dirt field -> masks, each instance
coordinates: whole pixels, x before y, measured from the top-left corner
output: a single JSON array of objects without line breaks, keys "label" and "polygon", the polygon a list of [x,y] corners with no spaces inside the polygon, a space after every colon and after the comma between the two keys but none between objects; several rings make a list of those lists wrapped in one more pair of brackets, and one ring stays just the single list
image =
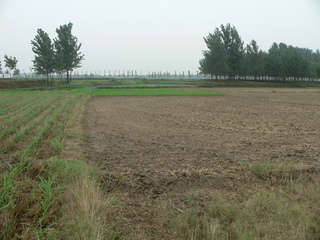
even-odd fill
[{"label": "dirt field", "polygon": [[87,138],[85,150],[89,160],[100,168],[106,183],[105,187],[106,191],[127,196],[128,212],[119,213],[119,219],[129,232],[138,231],[150,222],[153,214],[147,209],[147,201],[159,199],[170,198],[177,202],[183,201],[183,197],[192,193],[219,190],[232,194],[233,190],[243,186],[259,187],[263,182],[242,167],[242,165],[259,162],[291,162],[316,167],[320,165],[320,89],[311,89],[222,88],[206,90],[225,93],[219,96],[172,96],[130,97],[94,97],[88,102],[86,114],[83,124]]}]

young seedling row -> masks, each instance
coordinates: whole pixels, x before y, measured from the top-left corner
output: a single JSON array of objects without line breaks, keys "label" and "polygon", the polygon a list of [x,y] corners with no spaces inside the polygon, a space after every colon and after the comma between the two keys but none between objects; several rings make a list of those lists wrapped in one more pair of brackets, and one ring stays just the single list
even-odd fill
[{"label": "young seedling row", "polygon": [[[32,91],[17,95],[13,93],[0,95],[0,158],[1,164],[0,173],[1,177],[0,182],[0,227],[3,231],[0,234],[0,239],[12,239],[25,232],[38,239],[42,239],[55,224],[54,219],[49,214],[53,214],[51,208],[54,203],[55,185],[55,179],[50,174],[38,175],[32,174],[35,165],[46,166],[48,159],[57,156],[63,146],[61,142],[64,136],[64,129],[73,111],[83,96],[77,93],[70,93],[66,91],[42,92],[30,92]],[[26,215],[33,220],[24,222],[21,216],[17,219],[18,215]],[[21,187],[22,182],[30,182],[32,187]],[[18,203],[21,195],[26,197],[23,203]],[[43,168],[39,167],[39,172]],[[20,207],[24,204],[28,206]]]},{"label": "young seedling row", "polygon": [[10,133],[15,129],[21,126],[25,123],[32,119],[43,111],[47,108],[52,104],[52,102],[57,100],[58,96],[56,96],[53,100],[53,96],[48,97],[50,98],[45,99],[45,101],[39,101],[39,99],[33,99],[33,104],[30,105],[30,110],[29,108],[23,109],[26,111],[20,111],[14,115],[10,118],[6,118],[2,120],[1,127],[0,129],[2,130],[0,134],[0,138],[1,138]]},{"label": "young seedling row", "polygon": [[58,103],[53,106],[46,112],[43,115],[43,116],[34,121],[29,125],[28,124],[25,128],[21,128],[21,130],[14,136],[4,143],[4,147],[2,148],[2,152],[4,153],[8,153],[13,144],[18,142],[24,137],[32,130],[38,126],[41,126],[44,120],[57,108],[58,104]]},{"label": "young seedling row", "polygon": [[19,94],[17,93],[6,93],[4,92],[0,93],[1,97],[0,110],[0,116],[4,115],[5,114],[21,107],[27,105],[27,103],[32,103],[37,102],[39,98],[44,99],[46,99],[53,95],[55,95],[59,93],[57,92],[51,92],[53,93],[47,92],[39,92],[33,91],[35,92],[27,92]]}]

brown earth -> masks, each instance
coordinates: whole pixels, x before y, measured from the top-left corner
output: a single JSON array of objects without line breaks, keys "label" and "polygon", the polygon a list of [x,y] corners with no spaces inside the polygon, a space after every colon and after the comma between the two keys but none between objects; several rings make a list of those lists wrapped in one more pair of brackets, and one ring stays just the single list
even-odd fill
[{"label": "brown earth", "polygon": [[219,190],[233,195],[234,190],[249,185],[253,188],[259,188],[264,182],[242,166],[253,163],[288,162],[311,167],[307,170],[318,169],[320,162],[320,90],[314,89],[220,88],[203,90],[225,93],[225,95],[197,96],[132,96],[110,97],[94,97],[89,100],[83,122],[86,138],[85,151],[88,159],[100,168],[105,184],[105,191],[126,196],[127,212],[119,212],[118,220],[128,232],[137,231],[147,225],[152,229],[152,213],[148,211],[147,202],[151,199],[173,199],[177,205],[193,193]]}]

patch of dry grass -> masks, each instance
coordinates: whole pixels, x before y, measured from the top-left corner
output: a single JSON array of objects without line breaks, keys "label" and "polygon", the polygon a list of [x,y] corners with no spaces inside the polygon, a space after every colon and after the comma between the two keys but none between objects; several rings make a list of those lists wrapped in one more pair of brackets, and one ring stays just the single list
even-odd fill
[{"label": "patch of dry grass", "polygon": [[52,168],[58,170],[65,169],[61,172],[59,172],[60,185],[65,187],[63,195],[63,205],[61,209],[63,215],[59,222],[60,228],[64,231],[58,235],[60,239],[114,239],[117,235],[107,227],[103,218],[108,210],[109,209],[113,208],[114,196],[103,196],[99,184],[97,170],[82,161],[76,161],[56,160],[52,164]]},{"label": "patch of dry grass", "polygon": [[[284,163],[276,164],[265,164],[251,165],[247,166],[249,170],[255,173],[259,178],[264,180],[263,187],[257,188],[253,183],[236,189],[238,198],[232,198],[221,191],[217,191],[211,194],[211,199],[207,201],[205,208],[189,208],[178,214],[174,222],[173,228],[177,230],[177,235],[179,239],[298,239],[320,239],[320,190],[319,177],[314,167],[298,164]],[[196,197],[193,201],[197,202]]]}]

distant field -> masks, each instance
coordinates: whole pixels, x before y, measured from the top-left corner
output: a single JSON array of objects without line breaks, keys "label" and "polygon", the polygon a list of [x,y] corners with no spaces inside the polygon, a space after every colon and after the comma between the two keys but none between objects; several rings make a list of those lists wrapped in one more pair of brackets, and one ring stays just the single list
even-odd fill
[{"label": "distant field", "polygon": [[[72,79],[71,84],[66,84],[64,79],[54,79],[52,86],[48,87],[51,89],[56,88],[89,88],[87,87],[94,88],[168,88],[191,87],[255,87],[290,88],[299,88],[320,87],[320,81],[307,81],[303,82],[295,81],[289,81],[285,82],[281,81],[268,81],[228,80],[214,80],[206,79],[208,80],[190,79],[129,79],[125,78],[123,79]],[[12,89],[23,88],[42,89],[47,87],[44,79],[21,79],[7,80],[0,79],[0,89]]]},{"label": "distant field", "polygon": [[157,89],[158,88],[154,89],[98,89],[94,91],[92,95],[95,96],[125,96],[125,95],[129,96],[156,95],[207,95],[219,95],[222,93],[218,93],[206,91],[188,91],[184,90],[166,89],[161,89],[163,88]]}]

